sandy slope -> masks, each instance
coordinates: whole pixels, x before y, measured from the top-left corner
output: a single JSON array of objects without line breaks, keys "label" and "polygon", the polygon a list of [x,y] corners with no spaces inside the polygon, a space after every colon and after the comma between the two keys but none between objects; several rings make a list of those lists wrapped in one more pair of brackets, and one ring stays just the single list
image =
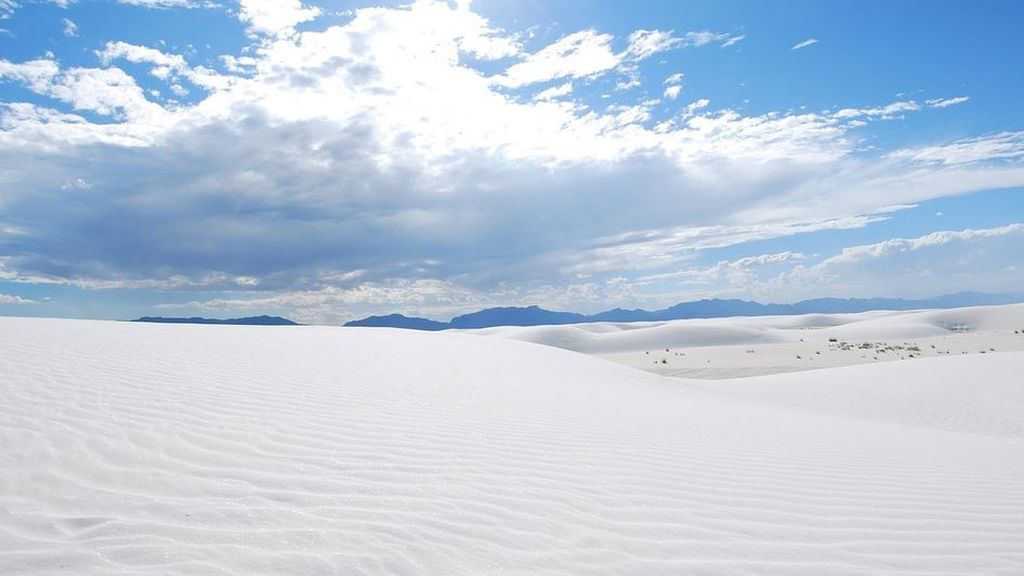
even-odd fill
[{"label": "sandy slope", "polygon": [[0,574],[1024,574],[1024,413],[1019,386],[1024,354],[1010,353],[949,357],[757,378],[712,388],[711,383],[664,378],[574,353],[507,339],[380,329],[282,328],[162,325],[0,318]]},{"label": "sandy slope", "polygon": [[686,320],[667,322],[494,328],[469,332],[534,342],[589,354],[662,375],[695,378],[730,378],[898,360],[902,361],[939,356],[989,353],[999,351],[1024,351],[1024,304],[1014,305],[903,312],[880,311],[856,314],[748,317]]}]

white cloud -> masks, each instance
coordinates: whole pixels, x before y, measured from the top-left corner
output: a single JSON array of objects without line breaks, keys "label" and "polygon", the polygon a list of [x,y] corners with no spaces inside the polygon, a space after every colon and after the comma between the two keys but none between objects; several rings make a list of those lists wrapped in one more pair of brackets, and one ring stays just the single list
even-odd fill
[{"label": "white cloud", "polygon": [[166,119],[166,111],[158,105],[148,101],[134,78],[117,68],[70,68],[62,71],[56,61],[49,59],[41,59],[17,64],[0,59],[0,79],[9,79],[18,81],[34,92],[71,104],[74,109],[123,118],[131,122],[159,122]]},{"label": "white cloud", "polygon": [[13,225],[7,224],[0,222],[0,235],[15,236],[25,235],[25,231],[21,228]]},{"label": "white cloud", "polygon": [[212,4],[212,2],[198,2],[194,0],[116,0],[118,3],[123,4],[155,9],[184,8],[195,8]]},{"label": "white cloud", "polygon": [[67,181],[60,186],[60,190],[89,190],[93,187],[85,180],[81,178],[75,178],[75,179]]},{"label": "white cloud", "polygon": [[228,71],[234,74],[245,75],[251,74],[254,70],[259,61],[255,58],[250,56],[245,56],[221,55],[220,59]]},{"label": "white cloud", "polygon": [[627,58],[642,60],[660,52],[667,51],[684,45],[684,39],[674,37],[672,31],[650,30],[637,30],[630,34],[628,40],[629,44],[625,54]]},{"label": "white cloud", "polygon": [[904,112],[912,112],[921,110],[921,105],[916,102],[912,101],[897,101],[881,107],[871,108],[845,108],[838,111],[833,116],[840,119],[849,119],[867,117],[890,119]]},{"label": "white cloud", "polygon": [[722,260],[715,265],[705,269],[693,268],[685,270],[677,274],[671,273],[655,277],[648,277],[644,280],[674,278],[687,285],[702,285],[719,295],[739,292],[746,297],[756,297],[758,286],[766,276],[773,276],[781,272],[791,270],[793,264],[808,260],[808,255],[799,252],[785,251],[784,252],[745,257],[734,260]]},{"label": "white cloud", "polygon": [[747,35],[738,35],[730,38],[721,44],[721,48],[726,48],[732,46],[745,39]]},{"label": "white cloud", "polygon": [[67,18],[62,18],[62,32],[65,37],[73,37],[77,36],[78,26],[74,22]]},{"label": "white cloud", "polygon": [[1024,263],[1019,248],[1024,240],[1024,224],[1016,223],[1001,227],[977,230],[941,231],[916,238],[896,238],[873,244],[845,248],[838,254],[810,267],[799,266],[792,272],[776,278],[774,283],[810,293],[827,293],[862,296],[879,296],[927,297],[938,294],[977,289],[983,285],[987,291],[1019,294],[1024,276]]},{"label": "white cloud", "polygon": [[103,65],[108,65],[114,60],[123,59],[133,63],[150,63],[156,66],[152,72],[155,76],[164,78],[171,72],[181,73],[189,68],[185,58],[179,55],[166,54],[156,49],[119,41],[107,43],[102,50],[96,53]]},{"label": "white cloud", "polygon": [[683,44],[691,46],[701,46],[715,42],[721,42],[723,46],[731,45],[743,39],[746,36],[737,36],[726,33],[718,33],[706,30],[701,31],[690,31],[685,33],[682,38]]},{"label": "white cloud", "polygon": [[[665,274],[704,250],[813,231],[864,226],[885,218],[884,208],[987,188],[1024,184],[1024,168],[1005,161],[1016,158],[1017,136],[997,135],[972,142],[938,143],[933,151],[863,152],[860,131],[852,127],[934,107],[907,102],[835,112],[768,112],[751,116],[729,109],[712,110],[702,97],[653,127],[654,103],[647,94],[638,103],[622,99],[599,111],[570,88],[596,75],[624,70],[627,49],[615,53],[613,37],[591,29],[571,34],[531,54],[522,53],[518,35],[498,30],[468,8],[444,2],[417,2],[406,8],[359,8],[343,23],[294,34],[295,18],[278,19],[247,51],[223,58],[228,75],[194,67],[182,56],[118,41],[105,45],[98,55],[105,68],[64,67],[52,57],[18,63],[0,60],[0,76],[54,101],[47,103],[10,102],[0,106],[4,218],[25,231],[16,242],[0,237],[7,272],[25,281],[55,282],[90,288],[241,291],[237,300],[299,294],[279,305],[301,307],[317,294],[330,306],[358,308],[369,304],[351,295],[355,282],[366,285],[359,294],[395,294],[388,306],[438,282],[466,300],[436,304],[451,306],[544,293],[544,287],[578,286],[579,294],[591,294],[615,276]],[[149,100],[136,79],[115,65],[121,60],[143,65],[171,91],[199,86],[194,103],[166,106]],[[971,162],[946,165],[934,161],[955,146],[970,148]],[[645,35],[643,54],[672,42]],[[511,94],[508,88],[535,86],[539,94]],[[363,270],[358,280],[338,280],[337,273]],[[681,36],[691,46],[710,37]]]},{"label": "white cloud", "polygon": [[504,73],[492,79],[498,85],[514,88],[561,78],[591,78],[615,70],[627,75],[627,80],[619,83],[618,90],[625,90],[639,85],[636,63],[662,52],[682,47],[703,45],[714,42],[729,42],[735,40],[735,36],[707,31],[690,31],[680,37],[674,36],[673,31],[651,30],[636,30],[628,36],[626,49],[618,54],[612,48],[614,36],[590,29],[569,34],[536,52],[525,57],[523,61],[510,66]]},{"label": "white cloud", "polygon": [[0,0],[0,20],[9,19],[13,14],[20,6],[20,4],[14,0]]},{"label": "white cloud", "polygon": [[622,91],[634,89],[642,85],[642,81],[640,75],[638,67],[634,65],[624,65],[619,67],[619,71],[622,75],[620,79],[616,82],[615,89],[617,91]]},{"label": "white cloud", "polygon": [[[117,3],[127,5],[158,9],[180,8],[216,7],[220,5],[214,0],[116,0]],[[20,3],[15,0],[0,0],[0,20],[8,18],[20,7]],[[45,0],[50,3],[65,9],[72,5],[77,3],[77,0]]]},{"label": "white cloud", "polygon": [[77,114],[60,112],[53,109],[24,102],[0,104],[0,149],[15,149],[26,151],[57,153],[70,147],[93,145],[103,145],[125,147],[141,147],[151,145],[155,135],[162,131],[166,126],[124,122],[94,123]]},{"label": "white cloud", "polygon": [[784,252],[745,257],[734,260],[722,260],[709,267],[702,268],[691,265],[673,271],[646,275],[637,280],[636,285],[641,285],[667,281],[679,282],[685,285],[704,285],[719,295],[755,287],[766,274],[775,274],[782,270],[792,269],[792,264],[802,262],[808,259],[808,255],[799,252],[785,251]]},{"label": "white cloud", "polygon": [[571,82],[567,82],[562,84],[556,85],[542,91],[535,95],[533,99],[536,101],[551,100],[571,94],[573,90],[573,86]]},{"label": "white cloud", "polygon": [[16,305],[29,304],[34,304],[38,302],[28,299],[23,298],[19,296],[0,293],[0,304],[12,304]]},{"label": "white cloud", "polygon": [[1011,236],[1019,238],[1024,237],[1024,224],[1017,223],[997,228],[975,230],[969,229],[961,231],[939,231],[921,237],[910,239],[897,238],[874,244],[846,248],[838,255],[824,261],[821,265],[825,267],[841,263],[845,264],[875,260],[896,253],[921,250],[927,248],[957,242],[967,242],[978,239]]},{"label": "white cloud", "polygon": [[587,277],[608,272],[645,271],[642,280],[662,277],[665,270],[676,270],[692,261],[697,254],[703,251],[743,244],[756,241],[822,231],[860,228],[886,219],[878,214],[872,215],[844,217],[801,222],[773,222],[704,226],[687,226],[670,229],[640,231],[602,239],[594,249],[576,254],[576,262],[566,267],[564,271],[577,277]]},{"label": "white cloud", "polygon": [[611,45],[612,36],[591,30],[586,30],[568,35],[536,52],[527,56],[524,60],[509,67],[504,74],[493,79],[496,84],[509,87],[519,87],[560,78],[584,78],[594,76],[616,68],[622,59],[612,51]]},{"label": "white cloud", "polygon": [[551,309],[569,309],[587,312],[606,310],[608,301],[628,301],[636,297],[627,278],[614,277],[600,282],[581,282],[564,285],[541,284],[529,287],[499,285],[488,291],[471,289],[452,282],[435,280],[394,280],[382,282],[360,282],[343,287],[331,286],[312,290],[286,291],[269,295],[159,304],[159,309],[189,313],[197,310],[220,315],[251,314],[253,310],[282,310],[300,322],[340,324],[365,315],[399,312],[408,315],[447,320],[454,316],[477,310],[484,306],[514,306],[539,305]]},{"label": "white cloud", "polygon": [[925,163],[935,163],[952,166],[999,160],[1017,160],[1024,159],[1024,131],[1018,132],[1005,132],[993,135],[959,140],[949,144],[897,150],[886,155],[891,159],[906,160]]},{"label": "white cloud", "polygon": [[[193,276],[175,274],[158,277],[140,277],[114,273],[105,278],[67,277],[49,274],[25,274],[11,266],[15,257],[0,257],[0,280],[13,283],[24,284],[70,286],[91,290],[158,290],[163,291],[186,290],[232,290],[240,288],[255,288],[263,283],[261,279],[250,276],[236,276],[220,271],[209,271]],[[30,235],[22,230],[13,230],[11,234]]]},{"label": "white cloud", "polygon": [[709,100],[705,98],[701,98],[687,105],[683,113],[683,117],[687,118],[691,117],[695,115],[701,110],[705,108],[710,104]]},{"label": "white cloud", "polygon": [[1024,224],[1013,224],[1002,227],[978,230],[942,231],[915,238],[895,238],[873,244],[848,247],[833,255],[824,257],[789,251],[721,261],[712,266],[702,268],[690,262],[671,271],[636,277],[629,282],[635,291],[648,292],[651,286],[668,286],[670,296],[686,293],[696,298],[702,295],[730,296],[768,301],[789,301],[826,296],[845,297],[892,297],[921,298],[962,291],[976,291],[982,285],[986,291],[1019,294],[1024,277],[1024,263],[1017,248],[1024,239]]},{"label": "white cloud", "polygon": [[304,6],[301,0],[240,0],[239,19],[247,24],[251,33],[258,35],[275,36],[284,36],[293,34],[295,25],[317,18],[321,13],[320,8]]},{"label": "white cloud", "polygon": [[807,255],[797,252],[789,251],[785,251],[780,253],[765,254],[756,256],[741,258],[737,260],[725,263],[725,266],[732,268],[746,268],[786,262],[802,261],[807,259]]},{"label": "white cloud", "polygon": [[485,295],[450,282],[438,280],[394,280],[383,282],[364,282],[345,287],[328,286],[310,290],[285,291],[269,295],[192,301],[180,304],[161,304],[158,308],[171,309],[214,311],[220,314],[249,313],[253,310],[288,310],[294,320],[306,323],[342,323],[360,316],[375,313],[391,313],[397,308],[408,314],[420,314],[435,317],[451,316],[446,311],[466,312],[477,307],[497,294]]},{"label": "white cloud", "polygon": [[40,59],[19,63],[14,63],[0,59],[0,79],[13,80],[25,85],[29,89],[42,94],[60,71],[58,63],[51,59]]},{"label": "white cloud", "polygon": [[664,80],[663,85],[670,85],[681,84],[684,78],[684,74],[680,72],[681,73],[675,73],[669,76]]},{"label": "white cloud", "polygon": [[157,49],[117,41],[107,43],[102,50],[95,52],[103,65],[109,66],[113,61],[121,59],[129,62],[152,64],[150,75],[171,83],[170,90],[181,97],[189,92],[176,81],[180,78],[185,78],[194,84],[207,90],[225,89],[236,81],[233,77],[220,74],[203,66],[191,67],[182,55],[164,53]]},{"label": "white cloud", "polygon": [[165,114],[163,108],[147,100],[133,78],[118,68],[95,69],[89,68],[71,68],[64,72],[60,76],[49,88],[46,94],[72,105],[74,109],[89,111],[108,116],[121,116],[130,121],[145,121],[156,120]]},{"label": "white cloud", "polygon": [[935,99],[930,99],[926,101],[926,104],[934,108],[943,108],[964,103],[965,103],[971,99],[966,96]]},{"label": "white cloud", "polygon": [[676,100],[681,93],[683,87],[678,84],[667,87],[664,91],[663,96],[670,100]]},{"label": "white cloud", "polygon": [[798,43],[791,47],[792,51],[800,50],[809,47],[818,43],[818,39],[810,38],[805,40]]}]

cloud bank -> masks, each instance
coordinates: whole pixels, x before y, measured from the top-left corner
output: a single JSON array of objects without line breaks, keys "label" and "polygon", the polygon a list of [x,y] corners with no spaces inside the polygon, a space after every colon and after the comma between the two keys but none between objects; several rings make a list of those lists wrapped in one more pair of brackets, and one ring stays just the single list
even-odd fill
[{"label": "cloud bank", "polygon": [[[224,54],[220,68],[191,64],[187,55],[115,40],[96,48],[95,66],[65,66],[52,55],[19,62],[0,60],[0,80],[33,92],[40,100],[0,103],[0,153],[8,160],[0,171],[0,224],[19,233],[0,233],[0,280],[112,289],[224,292],[224,297],[193,304],[223,309],[274,305],[304,310],[302,318],[324,319],[381,306],[444,310],[501,302],[661,298],[671,289],[662,282],[705,250],[820,230],[860,227],[885,218],[891,208],[970,191],[1024,185],[1022,134],[1006,133],[912,149],[865,152],[861,146],[864,126],[965,103],[966,97],[884,103],[872,107],[746,114],[699,99],[686,101],[681,72],[656,85],[662,98],[601,105],[575,90],[599,79],[624,78],[627,86],[641,74],[637,65],[665,51],[734,45],[745,37],[706,31],[637,30],[623,39],[594,29],[571,32],[543,46],[531,46],[521,34],[500,29],[464,4],[422,0],[402,8],[360,8],[344,23],[317,26],[323,11],[296,1],[281,3],[242,2],[236,16],[254,42],[243,54]],[[187,103],[155,98],[125,64],[139,66],[168,93],[196,95]],[[800,272],[834,275],[835,264]],[[152,2],[153,7],[192,6],[190,2]],[[792,254],[774,265],[803,262]],[[749,264],[723,268],[735,276]]]}]

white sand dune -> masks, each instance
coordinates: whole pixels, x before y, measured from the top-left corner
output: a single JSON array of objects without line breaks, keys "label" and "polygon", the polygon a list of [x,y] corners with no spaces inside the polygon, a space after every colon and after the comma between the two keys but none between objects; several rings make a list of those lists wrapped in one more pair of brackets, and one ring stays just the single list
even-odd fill
[{"label": "white sand dune", "polygon": [[[579,354],[511,339],[382,329],[202,326],[0,318],[0,574],[748,574],[851,575],[1024,574],[1024,404],[1021,393],[1024,353],[963,355],[718,382],[666,378]],[[754,319],[720,321],[718,334],[741,333],[757,339],[793,329],[791,317],[766,328]],[[1005,321],[972,314],[933,317],[982,326]],[[591,327],[578,329],[603,336],[649,331]],[[819,332],[854,330],[860,316]],[[897,321],[885,313],[864,315],[865,322]],[[545,332],[580,337],[562,327]]]},{"label": "white sand dune", "polygon": [[830,414],[939,430],[1020,438],[1024,439],[1024,378],[1017,373],[1024,368],[1024,352],[923,359],[919,361],[855,366],[823,372],[814,371],[699,383],[688,384],[746,401],[754,401],[809,409]]},{"label": "white sand dune", "polygon": [[695,378],[732,378],[897,360],[909,360],[938,356],[988,353],[999,351],[1024,351],[1024,304],[943,310],[901,311],[879,311],[855,314],[747,317],[684,320],[667,322],[620,324],[615,323],[493,328],[467,332],[534,342],[592,355],[662,375]]}]

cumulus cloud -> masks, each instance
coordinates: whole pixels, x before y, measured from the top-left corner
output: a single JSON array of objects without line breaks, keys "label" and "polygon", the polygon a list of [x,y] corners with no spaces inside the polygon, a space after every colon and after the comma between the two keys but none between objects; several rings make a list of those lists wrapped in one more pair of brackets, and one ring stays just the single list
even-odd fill
[{"label": "cumulus cloud", "polygon": [[969,243],[975,240],[1005,237],[1020,238],[1024,235],[1024,224],[1017,223],[998,228],[975,230],[969,229],[961,231],[939,231],[921,237],[910,239],[897,238],[874,244],[846,248],[838,255],[823,262],[820,266],[825,267],[841,264],[863,263],[869,261],[875,261],[894,254],[912,252],[953,243]]},{"label": "cumulus cloud", "polygon": [[570,81],[565,83],[553,86],[540,92],[534,96],[534,100],[540,101],[547,100],[551,100],[571,94],[574,87]]},{"label": "cumulus cloud", "polygon": [[19,297],[21,296],[0,293],[0,304],[10,304],[14,305],[33,304],[37,303],[36,301]]},{"label": "cumulus cloud", "polygon": [[129,122],[154,122],[165,116],[166,111],[161,107],[148,101],[132,76],[117,68],[91,68],[77,67],[62,69],[56,61],[51,59],[40,59],[18,64],[0,60],[0,80],[6,79],[18,81],[34,92],[71,105],[74,110],[92,112],[106,116],[113,116]]},{"label": "cumulus cloud", "polygon": [[504,74],[495,78],[494,83],[509,87],[517,87],[560,78],[584,78],[596,75],[613,69],[620,64],[621,58],[612,51],[611,43],[613,36],[589,30],[568,34],[559,40],[528,56],[524,60],[509,67]]},{"label": "cumulus cloud", "polygon": [[801,252],[786,251],[778,253],[764,254],[739,258],[734,260],[721,260],[712,266],[703,268],[691,265],[679,270],[642,276],[637,281],[641,284],[649,284],[671,280],[682,292],[695,289],[705,294],[720,296],[732,294],[747,298],[755,298],[761,295],[760,287],[765,277],[792,270],[793,264],[805,261],[809,257]]},{"label": "cumulus cloud", "polygon": [[765,301],[793,301],[824,296],[847,297],[874,297],[883,296],[913,298],[933,297],[937,294],[976,290],[980,282],[990,291],[1019,295],[1021,281],[1024,276],[1024,262],[1016,247],[1024,238],[1024,224],[1016,223],[1002,227],[975,230],[941,231],[914,238],[894,238],[871,244],[846,247],[833,254],[815,255],[789,251],[719,261],[711,266],[703,267],[692,264],[673,271],[636,277],[631,282],[636,290],[650,284],[675,286],[676,293],[687,293],[694,297],[709,295],[728,295]]},{"label": "cumulus cloud", "polygon": [[[864,154],[854,127],[903,114],[926,113],[938,104],[895,103],[875,108],[749,114],[712,107],[706,98],[681,105],[671,117],[654,119],[655,101],[621,102],[596,111],[572,87],[662,50],[729,42],[731,35],[648,31],[619,39],[597,30],[576,31],[529,53],[518,35],[498,29],[463,4],[421,1],[404,8],[358,8],[345,23],[295,30],[318,16],[299,2],[248,6],[238,15],[257,37],[244,52],[223,58],[220,72],[194,65],[184,55],[114,40],[96,52],[97,67],[64,66],[54,58],[0,63],[0,79],[39,94],[39,101],[0,104],[0,153],[5,158],[0,207],[23,234],[0,236],[1,277],[14,282],[60,283],[91,289],[123,288],[231,292],[215,304],[224,308],[254,301],[268,306],[358,309],[439,291],[462,296],[450,302],[423,297],[421,307],[455,307],[542,297],[555,301],[558,289],[573,286],[578,297],[635,294],[630,278],[665,273],[704,250],[819,230],[861,227],[885,218],[885,208],[968,191],[1024,183],[1021,166],[983,161],[945,165],[909,156],[910,151]],[[144,64],[143,72],[171,86],[198,87],[194,103],[172,105],[153,100],[121,63]]]},{"label": "cumulus cloud", "polygon": [[675,73],[666,78],[663,83],[666,87],[663,92],[663,97],[669,100],[676,100],[682,92],[683,88],[682,83],[684,75],[683,73]]},{"label": "cumulus cloud", "polygon": [[130,44],[125,42],[118,41],[107,43],[102,50],[97,52],[97,56],[103,64],[108,65],[114,60],[123,59],[133,63],[148,63],[156,65],[151,72],[156,76],[164,78],[171,72],[181,72],[189,68],[185,58],[179,55],[166,54],[159,50],[147,47]]},{"label": "cumulus cloud", "polygon": [[[114,61],[121,60],[138,64],[151,64],[150,74],[157,78],[171,83],[171,89],[180,94],[185,90],[177,83],[181,77],[206,90],[223,89],[229,86],[234,80],[232,76],[221,74],[204,66],[190,66],[183,56],[176,54],[168,54],[158,49],[118,41],[106,43],[103,49],[95,53],[103,65],[110,66]],[[237,61],[231,61],[238,67]]]},{"label": "cumulus cloud", "polygon": [[14,63],[4,60],[0,60],[0,79],[15,81],[36,92],[42,92],[46,90],[52,80],[59,73],[59,66],[54,59],[38,59],[21,63]]},{"label": "cumulus cloud", "polygon": [[1024,224],[1015,223],[1010,225],[987,229],[936,232],[915,238],[895,238],[873,244],[849,247],[813,266],[799,267],[778,280],[788,283],[803,286],[803,290],[871,296],[880,294],[919,297],[974,289],[981,284],[991,291],[1018,294],[1024,273],[1024,260],[1019,249],[1024,239]]},{"label": "cumulus cloud", "polygon": [[687,105],[682,114],[682,118],[687,119],[694,116],[702,110],[708,107],[710,101],[705,98],[701,98]]},{"label": "cumulus cloud", "polygon": [[257,35],[279,36],[292,34],[296,25],[317,18],[321,13],[320,8],[304,6],[301,0],[240,0],[239,19],[247,24],[251,33]]}]

